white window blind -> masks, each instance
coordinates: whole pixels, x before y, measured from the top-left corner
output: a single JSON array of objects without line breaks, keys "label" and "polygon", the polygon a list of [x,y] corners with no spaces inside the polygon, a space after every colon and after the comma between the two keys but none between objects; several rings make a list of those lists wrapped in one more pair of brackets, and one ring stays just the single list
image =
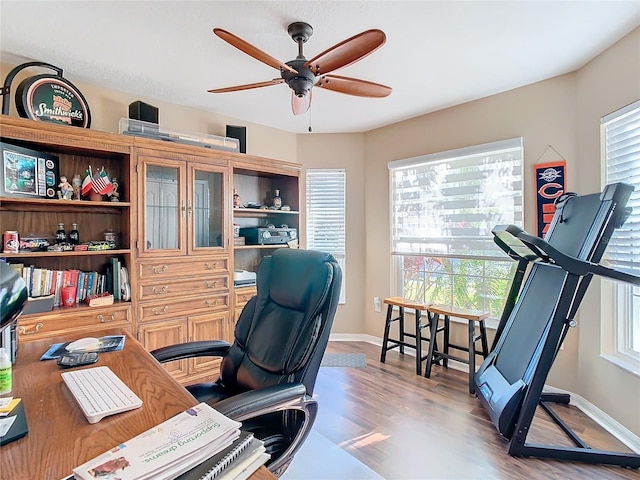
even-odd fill
[{"label": "white window blind", "polygon": [[621,182],[633,185],[635,189],[626,205],[633,210],[623,226],[615,231],[608,245],[605,256],[606,261],[612,266],[640,273],[640,100],[602,118],[603,132],[603,146],[606,165],[606,184]]},{"label": "white window blind", "polygon": [[343,276],[340,303],[345,303],[345,288],[346,282],[345,261],[346,239],[346,218],[345,214],[346,198],[345,188],[346,182],[346,171],[342,169],[306,169],[306,207],[307,211],[306,234],[307,248],[331,253],[336,259],[342,268]]},{"label": "white window blind", "polygon": [[492,228],[499,224],[512,224],[521,226],[523,222],[522,192],[523,148],[522,137],[412,158],[388,163],[391,173],[392,244],[393,254],[427,254],[439,256],[478,257],[504,259],[504,255],[493,241]]}]

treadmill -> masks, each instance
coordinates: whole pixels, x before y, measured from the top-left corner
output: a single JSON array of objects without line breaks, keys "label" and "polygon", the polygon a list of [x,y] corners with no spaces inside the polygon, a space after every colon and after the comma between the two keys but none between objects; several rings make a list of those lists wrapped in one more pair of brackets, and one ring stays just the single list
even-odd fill
[{"label": "treadmill", "polygon": [[[474,375],[475,391],[500,434],[509,441],[508,453],[514,456],[533,457],[617,465],[630,468],[640,468],[640,454],[591,449],[552,409],[552,403],[570,403],[569,394],[543,394],[543,387],[554,360],[570,327],[575,326],[575,315],[593,275],[640,285],[640,276],[603,266],[599,264],[609,240],[615,229],[623,225],[631,210],[625,207],[633,189],[632,185],[617,183],[606,186],[603,192],[587,195],[566,194],[560,198],[550,227],[544,239],[531,235],[514,225],[500,225],[493,228],[494,241],[505,253],[519,263],[496,334],[491,352]],[[576,446],[552,446],[527,443],[526,439],[538,404],[545,410]]]}]

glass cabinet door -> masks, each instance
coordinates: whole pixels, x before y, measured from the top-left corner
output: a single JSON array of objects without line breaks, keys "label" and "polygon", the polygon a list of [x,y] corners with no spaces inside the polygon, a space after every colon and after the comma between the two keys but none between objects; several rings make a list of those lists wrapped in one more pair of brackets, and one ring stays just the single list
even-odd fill
[{"label": "glass cabinet door", "polygon": [[144,189],[142,194],[144,198],[143,221],[143,237],[139,246],[140,251],[149,254],[155,253],[164,254],[171,252],[182,252],[184,248],[184,239],[186,207],[182,185],[184,173],[184,165],[180,163],[156,162],[152,159],[144,162]]},{"label": "glass cabinet door", "polygon": [[223,249],[227,248],[225,232],[226,221],[225,206],[227,175],[225,170],[210,166],[196,165],[190,167],[190,192],[187,209],[190,229],[189,239],[190,251],[197,251],[205,249]]}]

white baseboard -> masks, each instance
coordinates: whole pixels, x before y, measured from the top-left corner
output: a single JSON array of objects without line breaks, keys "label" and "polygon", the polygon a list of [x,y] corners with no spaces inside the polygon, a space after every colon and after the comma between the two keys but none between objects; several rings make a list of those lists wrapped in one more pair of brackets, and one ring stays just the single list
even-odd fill
[{"label": "white baseboard", "polygon": [[[579,409],[595,422],[634,452],[640,455],[640,438],[614,419],[579,395],[553,387],[545,385],[545,391],[553,393],[566,393],[570,395],[571,399],[570,403]],[[329,341],[343,341],[366,342],[377,346],[382,347],[382,338],[364,334],[331,334]],[[449,366],[454,369],[466,372],[468,371],[468,365],[454,361],[450,361]],[[412,348],[406,349],[406,355],[415,356],[415,352]]]}]

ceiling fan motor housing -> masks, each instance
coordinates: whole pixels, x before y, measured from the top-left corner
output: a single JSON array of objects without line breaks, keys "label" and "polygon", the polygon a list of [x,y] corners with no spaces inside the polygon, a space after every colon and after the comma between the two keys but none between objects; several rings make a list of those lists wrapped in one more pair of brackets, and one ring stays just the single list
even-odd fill
[{"label": "ceiling fan motor housing", "polygon": [[296,60],[285,63],[297,71],[297,74],[285,70],[281,70],[281,76],[293,91],[297,97],[305,97],[316,82],[316,78],[311,69],[303,66],[307,60],[303,57],[297,57]]}]

